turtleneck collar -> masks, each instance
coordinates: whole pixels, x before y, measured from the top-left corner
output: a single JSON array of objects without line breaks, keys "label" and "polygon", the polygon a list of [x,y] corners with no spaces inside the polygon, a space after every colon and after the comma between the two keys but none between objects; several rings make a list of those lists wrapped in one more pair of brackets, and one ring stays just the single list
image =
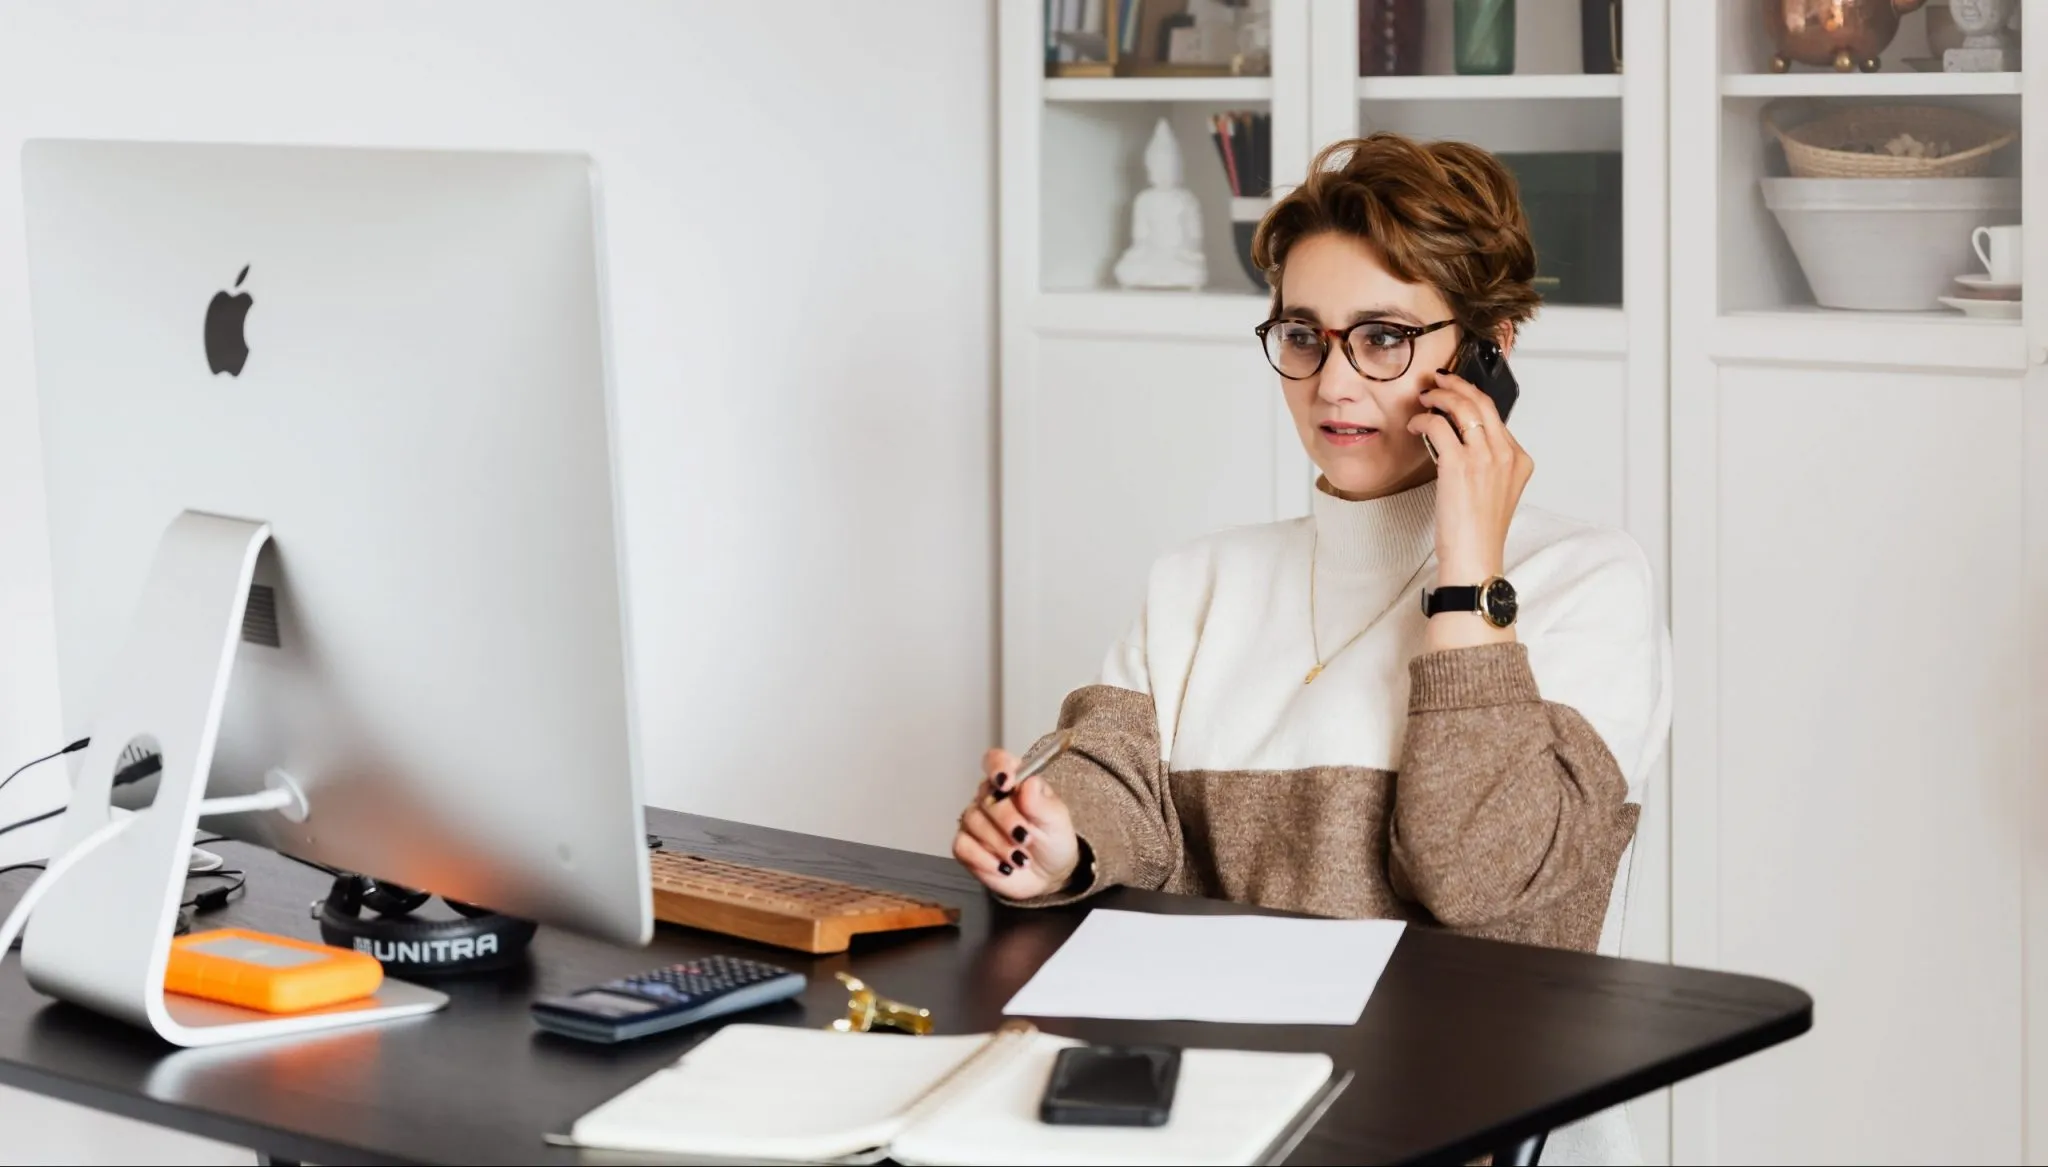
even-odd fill
[{"label": "turtleneck collar", "polygon": [[1312,512],[1317,538],[1318,567],[1348,573],[1414,570],[1433,547],[1436,482],[1432,480],[1401,493],[1363,501],[1348,501],[1330,492],[1324,479],[1317,479]]}]

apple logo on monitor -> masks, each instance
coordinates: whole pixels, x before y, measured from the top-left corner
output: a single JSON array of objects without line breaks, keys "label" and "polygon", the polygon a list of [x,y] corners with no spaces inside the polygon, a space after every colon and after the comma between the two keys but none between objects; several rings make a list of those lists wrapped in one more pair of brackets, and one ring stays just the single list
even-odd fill
[{"label": "apple logo on monitor", "polygon": [[[229,291],[220,291],[212,298],[207,311],[204,326],[204,343],[210,371],[215,375],[224,372],[237,377],[243,369],[249,354],[244,333],[244,326],[247,315],[253,305],[253,298],[246,291],[231,295]],[[239,289],[251,269],[245,264],[233,287]]]}]

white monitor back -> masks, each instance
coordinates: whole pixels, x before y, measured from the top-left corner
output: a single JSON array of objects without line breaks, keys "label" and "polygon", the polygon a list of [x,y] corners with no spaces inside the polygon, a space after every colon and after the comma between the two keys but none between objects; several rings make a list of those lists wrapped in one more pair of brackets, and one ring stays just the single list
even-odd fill
[{"label": "white monitor back", "polygon": [[[588,159],[566,155],[32,141],[23,154],[32,311],[47,481],[62,702],[68,728],[90,733],[96,692],[124,637],[160,535],[183,509],[269,522],[275,536],[258,569],[208,793],[257,791],[267,768],[284,767],[307,788],[313,815],[300,826],[268,814],[206,824],[314,860],[519,915],[633,943],[652,927],[625,635],[596,190]],[[235,375],[233,343],[207,345],[209,304],[247,268],[246,360]]]}]

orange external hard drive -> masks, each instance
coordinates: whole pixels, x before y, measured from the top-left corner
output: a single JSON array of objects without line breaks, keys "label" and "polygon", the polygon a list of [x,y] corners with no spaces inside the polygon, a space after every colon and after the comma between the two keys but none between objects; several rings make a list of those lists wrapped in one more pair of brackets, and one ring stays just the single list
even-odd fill
[{"label": "orange external hard drive", "polygon": [[165,991],[217,1001],[274,1014],[299,1013],[366,997],[381,987],[383,967],[369,954],[286,937],[230,928],[177,937],[172,942],[165,982]]}]

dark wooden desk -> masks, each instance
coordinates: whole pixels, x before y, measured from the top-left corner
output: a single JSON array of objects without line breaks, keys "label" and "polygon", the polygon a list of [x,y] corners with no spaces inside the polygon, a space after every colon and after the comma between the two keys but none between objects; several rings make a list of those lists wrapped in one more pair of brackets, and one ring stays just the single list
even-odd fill
[{"label": "dark wooden desk", "polygon": [[[585,1160],[541,1140],[677,1056],[694,1038],[678,1033],[613,1050],[540,1035],[526,1014],[529,1000],[711,951],[760,956],[808,972],[813,982],[805,997],[749,1018],[817,1026],[844,1012],[846,996],[831,974],[847,968],[886,994],[933,1010],[939,1032],[984,1032],[999,1022],[1001,1007],[1078,923],[1084,911],[1020,912],[993,906],[949,860],[657,811],[648,826],[686,849],[932,895],[964,906],[962,927],[859,941],[851,953],[818,960],[663,925],[648,951],[621,949],[543,929],[527,973],[451,984],[452,1006],[440,1015],[258,1048],[177,1050],[138,1030],[33,993],[13,958],[0,967],[0,1083],[243,1146],[278,1159],[338,1163],[573,1163]],[[1795,988],[1766,980],[1486,942],[1410,928],[1358,1024],[1350,1028],[1076,1021],[1045,1023],[1045,1029],[1093,1040],[1151,1039],[1196,1046],[1325,1051],[1357,1078],[1291,1157],[1289,1163],[1462,1162],[1797,1036],[1811,1026],[1811,999]],[[216,845],[250,873],[247,899],[202,921],[318,938],[306,907],[327,889],[321,874],[238,843]],[[1241,911],[1235,904],[1119,890],[1099,904],[1175,914]],[[0,908],[19,894],[10,878]]]}]

